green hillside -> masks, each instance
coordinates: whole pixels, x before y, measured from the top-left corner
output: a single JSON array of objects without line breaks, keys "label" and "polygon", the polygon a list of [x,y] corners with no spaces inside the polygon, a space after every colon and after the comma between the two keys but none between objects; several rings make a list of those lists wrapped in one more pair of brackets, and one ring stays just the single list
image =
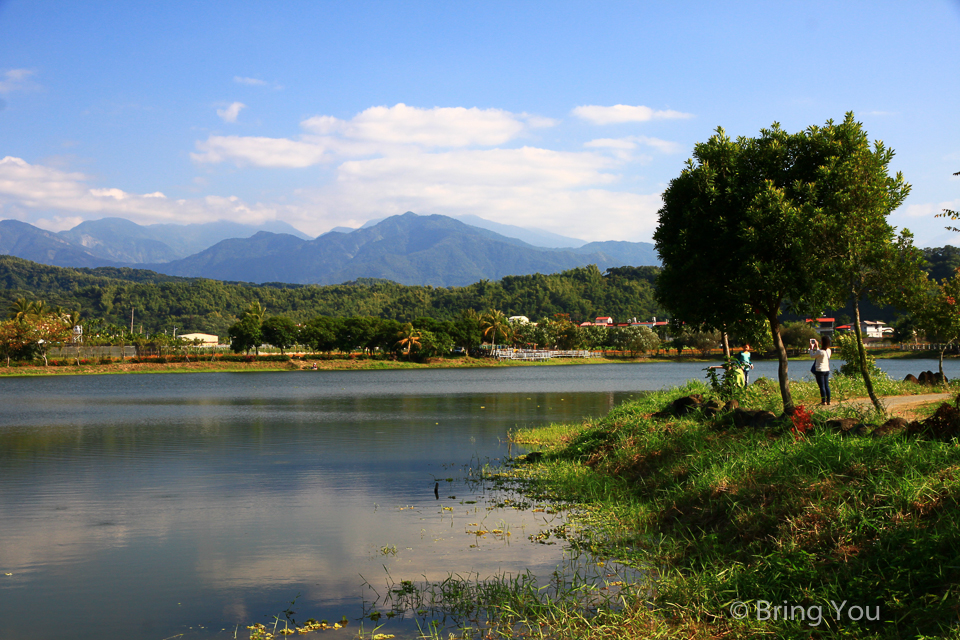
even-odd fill
[{"label": "green hillside", "polygon": [[0,256],[0,308],[5,310],[19,297],[44,300],[48,305],[71,309],[80,308],[83,316],[101,318],[108,323],[129,324],[132,308],[136,327],[148,333],[178,326],[181,332],[205,332],[221,335],[252,302],[259,301],[267,308],[268,315],[284,315],[301,323],[320,315],[343,317],[370,316],[406,321],[425,316],[441,320],[455,319],[463,310],[501,309],[506,315],[526,315],[532,320],[567,312],[575,322],[607,315],[619,320],[635,317],[643,319],[662,314],[652,295],[658,267],[616,267],[603,274],[594,265],[550,275],[509,276],[495,282],[485,280],[463,287],[406,286],[383,280],[362,279],[352,283],[327,286],[274,284],[254,285],[167,276],[148,271],[125,268],[74,269],[48,266],[9,256]]}]

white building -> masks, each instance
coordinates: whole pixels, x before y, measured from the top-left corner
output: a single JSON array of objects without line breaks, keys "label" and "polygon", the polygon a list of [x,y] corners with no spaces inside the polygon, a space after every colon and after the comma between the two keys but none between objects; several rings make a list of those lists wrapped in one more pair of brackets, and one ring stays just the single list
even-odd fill
[{"label": "white building", "polygon": [[207,347],[215,347],[219,344],[218,336],[209,334],[199,333],[192,333],[188,334],[181,334],[177,337],[181,338],[189,342],[198,339],[202,342],[200,346]]}]

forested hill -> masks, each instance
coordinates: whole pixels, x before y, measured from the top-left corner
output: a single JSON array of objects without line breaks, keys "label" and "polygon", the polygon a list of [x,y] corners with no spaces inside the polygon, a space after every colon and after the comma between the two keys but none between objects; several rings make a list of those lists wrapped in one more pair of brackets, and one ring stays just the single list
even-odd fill
[{"label": "forested hill", "polygon": [[425,316],[450,321],[469,308],[479,311],[498,309],[509,315],[525,315],[534,320],[566,312],[575,322],[609,315],[618,320],[664,315],[652,296],[658,267],[613,267],[602,274],[596,266],[579,267],[553,275],[509,276],[495,282],[485,280],[463,287],[406,286],[388,281],[364,279],[346,284],[325,286],[273,284],[255,286],[204,279],[167,276],[148,271],[123,268],[74,269],[48,266],[9,256],[0,256],[0,308],[5,312],[16,298],[40,299],[50,305],[71,309],[80,308],[83,316],[101,318],[109,323],[129,324],[132,308],[136,327],[148,333],[177,326],[180,332],[205,332],[222,335],[251,302],[260,301],[267,309],[267,315],[284,315],[301,323],[319,315],[347,317],[361,315],[408,321]]}]

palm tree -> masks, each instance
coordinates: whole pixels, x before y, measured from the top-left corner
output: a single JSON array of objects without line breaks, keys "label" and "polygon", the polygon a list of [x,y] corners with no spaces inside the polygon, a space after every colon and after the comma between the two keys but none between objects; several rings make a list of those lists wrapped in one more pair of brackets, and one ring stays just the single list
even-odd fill
[{"label": "palm tree", "polygon": [[420,348],[421,332],[413,328],[413,324],[408,322],[403,327],[403,328],[398,335],[400,339],[397,341],[397,345],[402,348],[406,346],[406,353],[409,360],[411,350]]},{"label": "palm tree", "polygon": [[16,321],[23,321],[30,317],[37,315],[36,303],[25,298],[18,298],[13,304],[8,314],[9,318]]},{"label": "palm tree", "polygon": [[260,325],[263,323],[264,317],[267,309],[258,301],[253,301],[248,307],[244,313],[244,317],[251,317],[256,319]]},{"label": "palm tree", "polygon": [[497,344],[498,338],[502,337],[504,341],[510,340],[512,330],[509,321],[502,311],[492,309],[481,315],[480,322],[480,327],[484,338],[489,337],[493,345]]}]

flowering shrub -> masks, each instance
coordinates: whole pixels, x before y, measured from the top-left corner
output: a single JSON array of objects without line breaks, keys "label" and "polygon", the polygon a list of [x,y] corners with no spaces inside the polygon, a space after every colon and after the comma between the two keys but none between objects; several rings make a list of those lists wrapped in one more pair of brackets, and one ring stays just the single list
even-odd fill
[{"label": "flowering shrub", "polygon": [[793,426],[792,425],[791,431],[798,437],[805,434],[813,429],[813,425],[810,412],[809,414],[803,405],[797,405],[791,418]]}]

